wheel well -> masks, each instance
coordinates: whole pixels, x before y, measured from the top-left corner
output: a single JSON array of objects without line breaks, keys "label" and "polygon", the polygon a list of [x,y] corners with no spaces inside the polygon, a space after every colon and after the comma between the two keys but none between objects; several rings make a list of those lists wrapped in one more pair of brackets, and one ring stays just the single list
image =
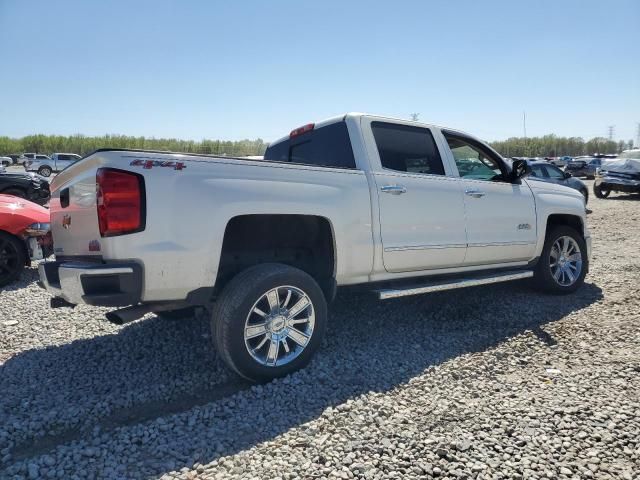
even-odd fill
[{"label": "wheel well", "polygon": [[582,220],[580,217],[574,215],[564,214],[553,214],[548,217],[547,221],[547,225],[546,232],[549,232],[553,227],[562,225],[572,227],[581,234],[584,235],[584,230]]},{"label": "wheel well", "polygon": [[215,289],[216,294],[232,278],[241,271],[256,264],[271,262],[281,263],[296,267],[311,275],[319,284],[328,300],[332,299],[335,293],[335,246],[331,224],[326,218],[318,216],[287,214],[240,215],[231,219],[226,226]]}]

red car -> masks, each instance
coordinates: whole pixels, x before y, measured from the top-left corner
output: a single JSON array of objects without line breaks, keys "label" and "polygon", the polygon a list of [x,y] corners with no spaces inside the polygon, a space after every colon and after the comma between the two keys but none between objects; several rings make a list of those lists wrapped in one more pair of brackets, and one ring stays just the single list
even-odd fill
[{"label": "red car", "polygon": [[49,210],[37,204],[16,196],[0,194],[0,287],[7,285],[18,278],[25,266],[30,265],[31,261],[45,258],[53,253],[53,245],[50,230],[50,215]]}]

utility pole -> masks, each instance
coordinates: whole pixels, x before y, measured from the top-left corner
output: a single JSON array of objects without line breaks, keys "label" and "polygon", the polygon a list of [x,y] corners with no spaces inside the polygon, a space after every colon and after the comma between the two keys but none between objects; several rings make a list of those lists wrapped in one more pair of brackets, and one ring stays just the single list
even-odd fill
[{"label": "utility pole", "polygon": [[636,148],[640,148],[640,123],[638,123],[637,126],[637,131],[636,142],[635,146]]},{"label": "utility pole", "polygon": [[614,132],[615,126],[611,125],[613,126],[608,126],[608,137],[609,141],[613,141]]},{"label": "utility pole", "polygon": [[414,121],[418,121],[419,117],[419,113],[411,113],[410,116],[411,120]]}]

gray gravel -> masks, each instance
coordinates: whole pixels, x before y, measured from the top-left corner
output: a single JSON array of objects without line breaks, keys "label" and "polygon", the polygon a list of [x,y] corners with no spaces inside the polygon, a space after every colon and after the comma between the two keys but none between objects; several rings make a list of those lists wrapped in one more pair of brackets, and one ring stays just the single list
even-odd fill
[{"label": "gray gravel", "polygon": [[152,315],[125,327],[115,327],[103,320],[103,310],[81,306],[72,310],[48,310],[48,296],[35,285],[35,271],[29,271],[20,285],[0,292],[0,478],[411,478],[593,478],[640,479],[640,248],[640,198],[592,200],[590,220],[595,239],[593,263],[585,287],[569,298],[534,294],[525,284],[505,284],[378,303],[366,294],[341,294],[333,308],[328,339],[308,369],[262,386],[247,386],[226,371],[211,346],[206,319],[163,320]]}]

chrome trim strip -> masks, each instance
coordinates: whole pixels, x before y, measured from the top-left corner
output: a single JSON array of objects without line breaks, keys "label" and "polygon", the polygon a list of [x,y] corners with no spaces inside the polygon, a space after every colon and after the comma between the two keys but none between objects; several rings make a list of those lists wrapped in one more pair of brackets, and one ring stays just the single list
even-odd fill
[{"label": "chrome trim strip", "polygon": [[535,242],[517,241],[515,242],[501,242],[479,243],[472,243],[468,244],[468,247],[479,247],[498,246],[531,245],[535,245]]},{"label": "chrome trim strip", "polygon": [[468,279],[458,279],[409,288],[403,289],[385,289],[377,291],[380,300],[388,299],[433,292],[483,285],[523,279],[533,277],[533,271],[522,271],[515,273],[507,273]]},{"label": "chrome trim strip", "polygon": [[421,245],[398,247],[388,247],[383,250],[386,252],[404,251],[411,250],[416,250],[435,249],[458,248],[465,248],[468,246],[465,244],[453,244],[449,245]]},{"label": "chrome trim strip", "polygon": [[535,242],[526,242],[504,242],[482,243],[460,244],[438,245],[420,245],[397,247],[388,247],[384,249],[384,252],[390,252],[412,250],[437,249],[458,248],[476,247],[499,246],[529,245],[535,245]]}]

